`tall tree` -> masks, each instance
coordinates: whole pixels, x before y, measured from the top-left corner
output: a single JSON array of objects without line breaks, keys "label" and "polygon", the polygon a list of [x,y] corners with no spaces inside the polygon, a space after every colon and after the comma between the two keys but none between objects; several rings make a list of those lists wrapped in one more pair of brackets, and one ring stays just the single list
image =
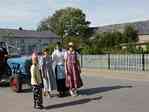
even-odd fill
[{"label": "tall tree", "polygon": [[133,42],[137,42],[138,40],[138,32],[133,26],[129,25],[125,27],[124,31],[123,35],[124,33],[124,39],[125,43]]},{"label": "tall tree", "polygon": [[86,21],[86,16],[82,11],[82,10],[75,8],[68,7],[68,8],[57,10],[50,18],[50,16],[47,18],[41,21],[39,26],[38,26],[37,30],[40,31],[50,30],[54,32],[58,35],[62,37],[66,36],[67,37],[86,37],[88,32],[89,32],[89,26],[90,22],[88,21]]}]

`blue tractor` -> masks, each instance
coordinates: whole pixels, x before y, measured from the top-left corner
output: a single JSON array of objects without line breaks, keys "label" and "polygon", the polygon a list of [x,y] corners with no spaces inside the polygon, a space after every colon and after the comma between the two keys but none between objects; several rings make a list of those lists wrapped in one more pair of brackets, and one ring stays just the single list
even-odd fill
[{"label": "blue tractor", "polygon": [[13,56],[13,57],[8,55],[7,48],[9,47],[7,47],[5,42],[0,42],[0,86],[3,86],[10,85],[11,88],[16,92],[21,92],[22,90],[22,84],[26,83],[29,84],[30,84],[30,76],[31,78],[30,72],[31,60],[31,56]]},{"label": "blue tractor", "polygon": [[31,60],[31,56],[23,56],[19,57],[9,58],[8,61],[7,60],[9,67],[10,65],[11,70],[10,83],[10,87],[11,87],[13,91],[17,92],[21,92],[22,90],[22,85],[25,83],[30,85],[30,81],[31,77],[30,72]]}]

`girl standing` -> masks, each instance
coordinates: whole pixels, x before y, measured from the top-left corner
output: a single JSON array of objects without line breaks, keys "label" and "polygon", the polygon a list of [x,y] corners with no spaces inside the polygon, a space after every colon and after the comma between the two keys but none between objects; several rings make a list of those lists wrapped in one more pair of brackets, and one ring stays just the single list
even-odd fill
[{"label": "girl standing", "polygon": [[43,105],[42,93],[42,82],[41,75],[39,70],[38,61],[37,55],[34,53],[32,56],[32,63],[30,71],[31,73],[31,82],[33,93],[34,104],[34,108],[40,109],[44,108],[43,107],[42,103]]}]

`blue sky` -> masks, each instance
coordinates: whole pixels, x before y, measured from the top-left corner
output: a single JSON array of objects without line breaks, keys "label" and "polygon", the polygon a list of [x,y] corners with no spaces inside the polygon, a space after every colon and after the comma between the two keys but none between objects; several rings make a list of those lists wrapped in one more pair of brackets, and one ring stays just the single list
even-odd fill
[{"label": "blue sky", "polygon": [[41,19],[46,18],[46,17],[53,14],[56,10],[70,6],[82,9],[85,14],[86,14],[88,22],[89,21],[91,21],[91,26],[100,26],[104,25],[122,23],[149,19],[149,15],[148,10],[149,12],[149,0],[0,0],[1,1],[0,6],[0,28],[15,28],[22,27],[25,29],[36,29]]}]

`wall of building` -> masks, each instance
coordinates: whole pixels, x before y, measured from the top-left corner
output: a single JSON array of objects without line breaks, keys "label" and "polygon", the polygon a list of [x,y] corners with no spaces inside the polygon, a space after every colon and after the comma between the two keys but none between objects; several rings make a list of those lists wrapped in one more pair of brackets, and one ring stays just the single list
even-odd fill
[{"label": "wall of building", "polygon": [[38,39],[34,38],[30,39],[22,38],[16,38],[10,39],[11,38],[7,39],[1,39],[1,41],[4,41],[8,43],[9,49],[9,53],[12,54],[31,54],[34,50],[38,52],[40,52],[44,49],[43,48],[47,47],[49,43],[56,43],[56,42],[60,40],[58,39]]},{"label": "wall of building", "polygon": [[149,35],[139,35],[139,42],[149,42]]}]

